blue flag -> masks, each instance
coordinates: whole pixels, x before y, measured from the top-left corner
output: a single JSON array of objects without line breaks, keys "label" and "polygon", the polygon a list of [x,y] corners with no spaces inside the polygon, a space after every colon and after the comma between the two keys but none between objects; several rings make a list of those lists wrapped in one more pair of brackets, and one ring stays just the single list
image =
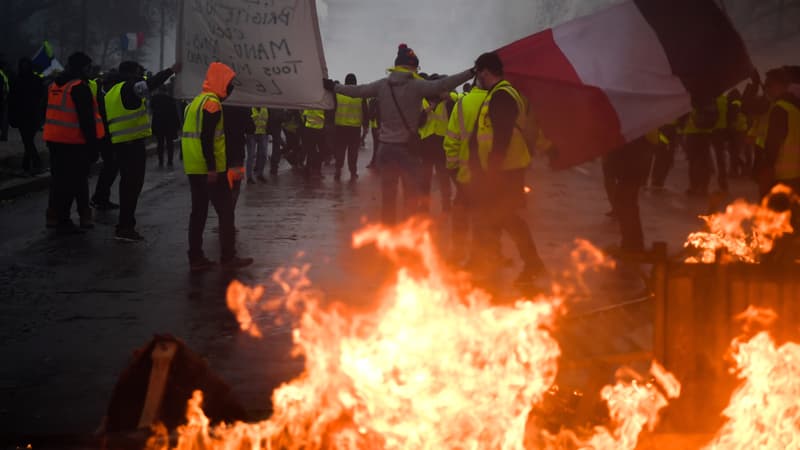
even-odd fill
[{"label": "blue flag", "polygon": [[52,47],[49,42],[45,40],[40,48],[32,58],[32,62],[34,70],[41,73],[50,67],[53,59],[54,59],[54,53]]}]

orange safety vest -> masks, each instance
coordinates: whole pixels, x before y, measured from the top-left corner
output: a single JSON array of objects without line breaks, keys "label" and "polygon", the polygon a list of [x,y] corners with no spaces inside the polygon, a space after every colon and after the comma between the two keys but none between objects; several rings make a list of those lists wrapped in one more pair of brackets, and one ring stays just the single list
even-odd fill
[{"label": "orange safety vest", "polygon": [[[73,80],[62,86],[52,82],[48,90],[48,103],[46,113],[46,119],[44,127],[43,138],[46,142],[69,144],[85,144],[86,140],[81,130],[76,107],[71,95],[72,88],[82,83],[82,80]],[[96,129],[95,130],[96,136],[99,140],[106,135],[96,98],[92,95],[93,109]]]}]

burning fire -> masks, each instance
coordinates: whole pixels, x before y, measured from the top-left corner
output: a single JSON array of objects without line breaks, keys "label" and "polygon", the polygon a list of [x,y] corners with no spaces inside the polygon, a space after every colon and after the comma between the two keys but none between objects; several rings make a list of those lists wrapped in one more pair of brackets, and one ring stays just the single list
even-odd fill
[{"label": "burning fire", "polygon": [[763,199],[760,205],[752,204],[740,199],[729,205],[724,212],[701,217],[707,224],[709,231],[691,233],[683,247],[698,249],[702,254],[685,259],[689,263],[715,263],[717,250],[723,250],[734,261],[757,263],[761,255],[769,253],[773,249],[774,241],[785,234],[794,232],[791,223],[791,210],[777,212],[768,207],[769,202],[778,195],[787,196],[791,202],[798,202],[797,196],[786,185],[776,185],[768,196]]},{"label": "burning fire", "polygon": [[[233,283],[229,289],[228,303],[240,322],[242,330],[257,338],[264,333],[253,316],[257,313],[285,308],[299,316],[293,334],[296,354],[305,357],[305,371],[300,377],[279,387],[273,394],[273,417],[260,423],[211,426],[201,409],[202,394],[197,391],[188,406],[187,424],[179,429],[178,449],[252,448],[305,449],[526,449],[526,429],[531,410],[554,385],[561,348],[550,333],[564,309],[563,298],[554,295],[520,299],[510,306],[492,305],[488,294],[471,286],[463,276],[449,272],[436,254],[426,223],[413,221],[394,229],[371,225],[354,234],[353,246],[374,245],[398,265],[396,281],[382,296],[379,309],[371,314],[352,315],[339,305],[321,308],[318,294],[311,290],[307,276],[308,266],[277,272],[274,278],[285,292],[281,299],[261,302],[263,290]],[[676,397],[680,386],[660,365],[654,363],[652,373],[667,394],[640,378],[606,387],[601,394],[608,403],[615,429],[597,428],[595,436],[580,445],[598,449],[634,449],[638,433],[645,427],[653,427],[667,397]],[[166,448],[165,440],[153,438],[150,448]]]},{"label": "burning fire", "polygon": [[[779,450],[800,448],[800,361],[800,344],[788,342],[779,347],[767,332],[761,331],[748,340],[740,336],[732,341],[732,356],[736,365],[735,372],[742,383],[735,391],[723,414],[727,421],[706,448],[713,450],[721,449],[728,450],[750,449]],[[776,318],[774,311],[750,307],[739,319],[746,320],[745,331],[754,324],[764,327]]]}]

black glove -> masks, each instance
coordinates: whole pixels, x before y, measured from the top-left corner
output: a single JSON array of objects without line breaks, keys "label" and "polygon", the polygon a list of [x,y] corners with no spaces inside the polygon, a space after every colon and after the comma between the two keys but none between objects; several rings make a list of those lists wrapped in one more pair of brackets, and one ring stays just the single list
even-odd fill
[{"label": "black glove", "polygon": [[327,78],[323,78],[322,82],[323,84],[323,88],[328,91],[333,92],[334,90],[335,84],[333,80]]}]

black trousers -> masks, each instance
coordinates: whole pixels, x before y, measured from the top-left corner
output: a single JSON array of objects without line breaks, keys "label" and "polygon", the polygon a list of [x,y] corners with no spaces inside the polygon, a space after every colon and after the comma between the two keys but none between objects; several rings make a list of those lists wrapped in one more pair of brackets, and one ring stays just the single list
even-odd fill
[{"label": "black trousers", "polygon": [[403,220],[420,212],[420,189],[419,174],[420,162],[419,157],[409,152],[407,144],[399,144],[381,143],[378,162],[380,171],[382,203],[381,210],[381,217],[384,224],[391,225],[398,223],[397,202],[400,186],[402,183],[403,203],[403,209],[400,216]]},{"label": "black trousers", "polygon": [[321,168],[323,155],[322,154],[324,146],[325,134],[322,129],[305,128],[302,137],[302,156],[297,160],[306,167],[307,173],[321,173]]},{"label": "black trousers", "polygon": [[349,171],[351,175],[357,174],[357,163],[361,139],[361,127],[340,126],[336,126],[335,166],[338,173],[344,166],[346,156]]},{"label": "black trousers", "polygon": [[456,182],[456,194],[453,202],[451,220],[451,246],[450,255],[453,261],[460,262],[473,253],[472,248],[474,239],[471,239],[471,232],[473,228],[473,219],[475,212],[475,206],[471,198],[470,186]]},{"label": "black trousers", "polygon": [[120,210],[118,228],[134,228],[136,224],[135,215],[139,196],[143,187],[146,168],[146,154],[145,141],[141,139],[130,142],[113,144],[116,159],[119,165],[120,182],[119,187]]},{"label": "black trousers", "polygon": [[48,143],[51,159],[52,192],[51,199],[51,206],[60,222],[70,222],[70,213],[73,201],[77,203],[79,214],[85,214],[90,210],[89,203],[89,188],[88,184],[89,166],[89,152],[87,146],[82,144],[68,144]]},{"label": "black trousers", "polygon": [[711,137],[707,134],[690,134],[686,136],[686,152],[689,164],[689,188],[691,192],[702,194],[707,193],[710,181],[712,168],[712,160],[710,151]]},{"label": "black trousers", "polygon": [[713,149],[716,165],[718,186],[720,190],[727,192],[729,188],[728,179],[728,151],[727,146],[729,142],[729,133],[725,130],[719,130],[711,134],[711,145]]},{"label": "black trousers", "polygon": [[621,248],[627,250],[640,251],[644,250],[644,240],[639,207],[639,193],[647,178],[653,153],[653,145],[644,138],[640,138],[627,144],[608,155],[609,173],[614,183],[611,193],[612,197],[612,206],[616,212],[620,228],[621,240]]},{"label": "black trousers", "polygon": [[188,175],[191,192],[191,210],[189,228],[189,247],[188,256],[191,262],[204,257],[203,246],[203,234],[208,216],[209,203],[214,206],[219,222],[219,235],[221,251],[221,261],[227,261],[236,256],[235,245],[235,229],[233,200],[226,172],[217,173],[217,183],[210,184],[206,175]]},{"label": "black trousers", "polygon": [[431,205],[431,197],[432,183],[434,175],[438,184],[441,197],[442,211],[449,211],[451,206],[452,198],[452,190],[450,177],[446,167],[446,159],[443,147],[444,137],[434,135],[427,138],[422,141],[422,155],[421,180],[423,210],[430,211]]},{"label": "black trousers", "polygon": [[371,166],[375,166],[377,162],[377,157],[379,145],[379,133],[378,128],[371,128],[372,144],[373,149],[372,154],[369,165]]},{"label": "black trousers", "polygon": [[654,152],[651,176],[650,181],[651,186],[659,187],[663,187],[667,177],[674,163],[675,146],[673,143],[667,144],[660,143],[654,147]]},{"label": "black trousers", "polygon": [[111,188],[119,172],[119,168],[115,150],[109,142],[104,142],[100,144],[101,146],[100,155],[103,161],[102,168],[97,180],[94,193],[92,198],[97,203],[106,203],[110,201],[110,194]]},{"label": "black trousers", "polygon": [[476,215],[474,239],[479,239],[475,246],[482,253],[489,253],[485,256],[499,256],[501,232],[506,232],[517,248],[526,269],[533,270],[544,268],[544,264],[535,245],[530,229],[526,221],[520,215],[519,211],[525,207],[525,169],[516,169],[512,170],[502,170],[495,173],[479,173],[475,180],[472,197],[477,201],[479,210]]},{"label": "black trousers", "polygon": [[156,135],[157,145],[157,150],[159,162],[159,166],[163,166],[164,162],[164,155],[166,151],[167,163],[171,165],[173,164],[174,148],[174,141],[172,136],[166,135]]},{"label": "black trousers", "polygon": [[285,150],[285,144],[281,136],[281,129],[280,129],[270,131],[270,135],[272,140],[272,151],[270,157],[270,169],[272,173],[276,172],[279,167],[282,156],[283,157]]},{"label": "black trousers", "polygon": [[37,132],[37,128],[33,127],[21,127],[19,131],[24,148],[24,153],[22,166],[23,170],[27,171],[31,169],[40,169],[42,166],[42,162],[35,144],[35,136]]}]

